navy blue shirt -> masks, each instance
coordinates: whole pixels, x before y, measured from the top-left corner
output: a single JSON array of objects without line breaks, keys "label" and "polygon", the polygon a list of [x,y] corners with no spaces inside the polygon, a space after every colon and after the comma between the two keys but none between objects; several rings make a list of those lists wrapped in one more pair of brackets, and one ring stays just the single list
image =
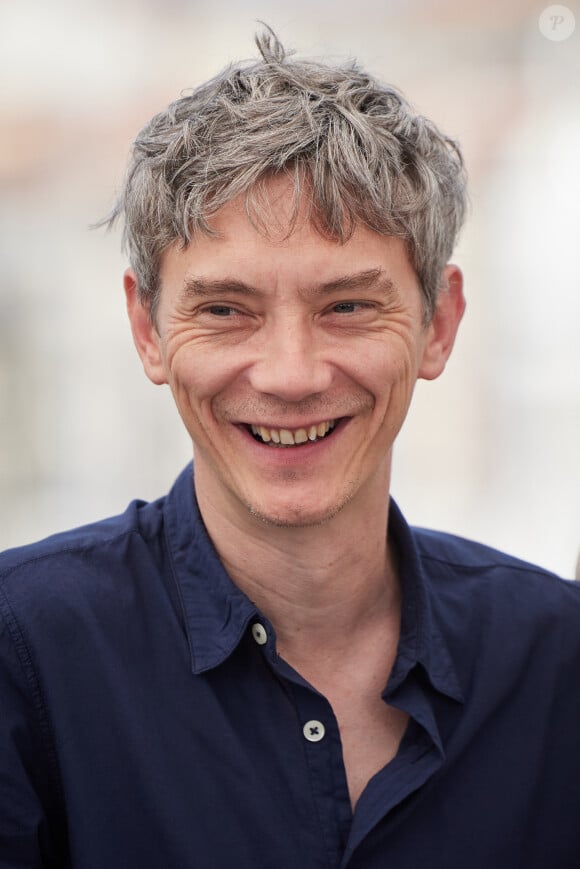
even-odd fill
[{"label": "navy blue shirt", "polygon": [[402,628],[397,658],[383,697],[410,714],[410,721],[396,757],[369,782],[352,815],[336,719],[328,702],[277,655],[273,626],[229,579],[206,533],[194,498],[191,465],[182,474],[168,497],[150,504],[135,501],[124,515],[4,554],[0,560],[0,867],[74,867],[78,869],[363,869],[579,869],[580,849],[580,587],[473,542],[409,527],[392,503],[389,532],[398,549],[403,595]]}]

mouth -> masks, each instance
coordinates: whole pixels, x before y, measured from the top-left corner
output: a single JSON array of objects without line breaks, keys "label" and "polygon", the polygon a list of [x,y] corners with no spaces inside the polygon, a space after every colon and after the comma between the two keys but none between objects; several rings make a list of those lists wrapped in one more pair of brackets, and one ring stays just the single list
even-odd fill
[{"label": "mouth", "polygon": [[294,448],[317,442],[330,437],[341,419],[332,419],[308,426],[295,429],[281,428],[274,428],[253,424],[245,426],[256,441],[272,448]]}]

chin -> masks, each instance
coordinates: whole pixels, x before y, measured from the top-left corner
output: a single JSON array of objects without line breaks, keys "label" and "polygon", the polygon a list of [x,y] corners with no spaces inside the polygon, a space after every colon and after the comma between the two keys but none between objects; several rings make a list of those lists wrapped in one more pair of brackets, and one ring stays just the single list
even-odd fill
[{"label": "chin", "polygon": [[247,503],[246,505],[251,515],[265,525],[282,528],[304,528],[320,526],[326,524],[341,512],[351,499],[349,494],[343,493],[342,497],[337,499],[331,503],[317,505],[301,503],[271,505],[267,504]]}]

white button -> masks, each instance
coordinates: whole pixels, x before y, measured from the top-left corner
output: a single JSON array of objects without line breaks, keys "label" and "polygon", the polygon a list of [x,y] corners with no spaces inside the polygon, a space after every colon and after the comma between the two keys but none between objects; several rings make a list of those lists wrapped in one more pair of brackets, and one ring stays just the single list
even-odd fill
[{"label": "white button", "polygon": [[311,742],[319,742],[325,737],[325,727],[319,720],[310,720],[303,726],[303,734],[306,739]]},{"label": "white button", "polygon": [[264,627],[259,623],[253,624],[251,629],[253,637],[257,644],[262,645],[266,644],[268,638],[267,633]]}]

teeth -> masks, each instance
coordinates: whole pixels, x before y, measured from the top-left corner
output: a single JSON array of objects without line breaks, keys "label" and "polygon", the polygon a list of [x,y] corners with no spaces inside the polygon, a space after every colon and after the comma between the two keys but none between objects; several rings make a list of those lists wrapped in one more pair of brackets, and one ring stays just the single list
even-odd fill
[{"label": "teeth", "polygon": [[305,443],[309,441],[314,441],[325,436],[336,424],[335,420],[320,422],[318,425],[312,425],[308,429],[302,428],[292,431],[288,429],[271,429],[263,426],[251,425],[251,430],[253,434],[258,436],[262,441],[273,445],[292,446]]}]

